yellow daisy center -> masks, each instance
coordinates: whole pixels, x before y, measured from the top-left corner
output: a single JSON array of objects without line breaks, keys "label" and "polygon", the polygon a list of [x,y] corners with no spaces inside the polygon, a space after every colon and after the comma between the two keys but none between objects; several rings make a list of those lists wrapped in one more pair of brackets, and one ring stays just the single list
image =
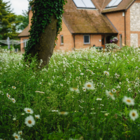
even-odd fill
[{"label": "yellow daisy center", "polygon": [[28,123],[31,124],[33,122],[30,120],[28,120]]},{"label": "yellow daisy center", "polygon": [[61,115],[65,115],[65,112],[60,112]]},{"label": "yellow daisy center", "polygon": [[18,136],[15,136],[15,139],[18,139]]},{"label": "yellow daisy center", "polygon": [[132,113],[132,116],[135,117],[137,115],[134,113]]},{"label": "yellow daisy center", "polygon": [[112,96],[114,95],[110,92],[108,93]]},{"label": "yellow daisy center", "polygon": [[27,112],[32,112],[29,110],[27,110]]},{"label": "yellow daisy center", "polygon": [[77,90],[77,88],[72,88],[75,90]]},{"label": "yellow daisy center", "polygon": [[91,87],[91,84],[88,84],[87,87]]},{"label": "yellow daisy center", "polygon": [[125,100],[130,103],[132,101],[129,99]]}]

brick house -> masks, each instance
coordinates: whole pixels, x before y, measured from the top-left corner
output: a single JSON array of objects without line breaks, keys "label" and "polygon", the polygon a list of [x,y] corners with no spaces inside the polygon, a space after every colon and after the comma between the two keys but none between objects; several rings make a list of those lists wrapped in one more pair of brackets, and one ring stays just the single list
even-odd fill
[{"label": "brick house", "polygon": [[[58,36],[58,40],[56,42],[55,50],[62,50],[69,51],[74,49],[78,49],[90,47],[94,45],[97,46],[101,46],[105,48],[105,43],[110,43],[110,39],[114,36],[118,38],[117,44],[121,47],[124,45],[139,47],[140,45],[140,0],[67,0],[67,2],[65,6],[64,7],[64,13],[62,19],[62,30]],[[32,12],[33,11],[29,10],[29,25],[23,31],[19,36],[21,41],[25,40],[29,38],[29,31],[31,24]],[[24,52],[24,46],[26,46],[26,44],[21,44],[21,51]]]}]

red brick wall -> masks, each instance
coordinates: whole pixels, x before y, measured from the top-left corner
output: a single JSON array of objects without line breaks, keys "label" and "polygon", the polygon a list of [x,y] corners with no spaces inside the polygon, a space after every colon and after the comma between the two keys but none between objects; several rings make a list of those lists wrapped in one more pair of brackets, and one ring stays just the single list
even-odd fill
[{"label": "red brick wall", "polygon": [[30,10],[28,15],[29,17],[29,25],[31,28],[31,21],[33,14],[34,13]]},{"label": "red brick wall", "polygon": [[101,35],[90,35],[90,44],[84,44],[84,34],[82,35],[75,35],[75,48],[77,49],[88,48],[94,45],[97,46],[101,46]]},{"label": "red brick wall", "polygon": [[[114,13],[108,13],[106,14],[108,18],[116,28],[117,29],[119,33],[118,34],[118,40],[119,38],[119,34],[122,34],[122,44],[125,44],[125,33],[124,29],[125,31],[124,20],[124,16],[122,16],[123,12],[116,12]],[[126,12],[125,17],[126,15],[125,19],[126,17],[126,45],[130,46],[131,45],[130,41],[131,43],[131,33],[137,33],[138,35],[138,43],[140,46],[140,31],[131,31],[130,28],[130,9],[132,5],[133,7],[133,3],[128,9]],[[135,3],[140,3],[140,1],[136,1]],[[117,44],[120,45],[120,44],[119,40]],[[134,22],[136,22],[135,20]]]},{"label": "red brick wall", "polygon": [[[21,43],[21,45],[20,46],[21,52],[24,53],[25,52],[24,47],[24,43]],[[24,37],[20,38],[20,41],[22,42],[25,38],[26,39],[29,39],[29,37]]]},{"label": "red brick wall", "polygon": [[[62,31],[58,34],[57,38],[58,40],[56,42],[57,45],[55,46],[55,50],[59,50],[70,51],[74,48],[74,42],[72,34],[70,32],[66,26],[63,20],[62,22]],[[63,42],[64,42],[62,46],[61,43],[60,36],[63,35]]]},{"label": "red brick wall", "polygon": [[[119,35],[122,34],[122,44],[125,44],[125,40],[124,29],[124,18],[123,14],[122,16],[123,12],[116,12],[114,13],[107,13],[106,15],[108,18],[112,23],[118,31],[119,32],[117,37],[118,37],[119,40]],[[118,41],[117,45],[121,46],[120,45],[120,41]]]}]

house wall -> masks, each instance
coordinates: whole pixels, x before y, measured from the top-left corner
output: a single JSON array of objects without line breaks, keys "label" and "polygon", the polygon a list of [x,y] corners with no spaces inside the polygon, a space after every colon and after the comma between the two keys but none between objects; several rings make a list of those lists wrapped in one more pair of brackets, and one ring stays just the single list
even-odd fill
[{"label": "house wall", "polygon": [[97,46],[102,46],[101,43],[102,45],[101,38],[103,36],[99,35],[90,35],[90,44],[84,44],[84,35],[75,35],[75,49],[79,49],[88,48],[94,45]]},{"label": "house wall", "polygon": [[[62,31],[58,34],[57,39],[59,40],[56,41],[56,45],[54,49],[56,52],[56,50],[71,51],[74,47],[74,42],[73,37],[71,33],[68,29],[66,25],[62,19]],[[61,40],[60,36],[63,35],[63,41],[64,39],[63,43],[64,42],[62,46],[61,44]]]},{"label": "house wall", "polygon": [[[119,12],[112,13],[108,13],[106,14],[108,18],[112,23],[118,31],[119,32],[117,37],[118,37],[119,40],[119,35],[122,34],[122,43],[124,46],[125,42],[125,25],[124,27],[125,17],[126,19],[126,45],[131,46],[137,47],[140,46],[140,0],[136,0],[126,11],[125,15],[124,17],[123,11]],[[117,45],[120,45],[120,41],[118,41]]]},{"label": "house wall", "polygon": [[[21,49],[21,53],[24,53],[25,51],[24,47],[24,43],[21,43],[20,48]],[[23,39],[29,39],[29,37],[21,37],[20,40],[21,42],[25,40]]]},{"label": "house wall", "polygon": [[129,17],[129,21],[130,25],[129,23],[130,28],[129,26],[130,32],[129,30],[130,45],[135,47],[139,47],[140,45],[140,1],[137,0],[128,10],[129,15],[130,19]]},{"label": "house wall", "polygon": [[33,13],[30,9],[29,13],[28,17],[29,15],[29,27],[31,27],[31,21],[33,14]]},{"label": "house wall", "polygon": [[122,45],[126,44],[125,43],[125,35],[124,28],[125,30],[124,25],[124,20],[125,22],[124,16],[124,12],[116,12],[112,13],[106,13],[106,15],[108,18],[112,23],[118,31],[118,36],[117,36],[119,40],[117,44],[119,47],[120,45],[120,40],[119,37],[120,39],[120,34],[122,34]]}]

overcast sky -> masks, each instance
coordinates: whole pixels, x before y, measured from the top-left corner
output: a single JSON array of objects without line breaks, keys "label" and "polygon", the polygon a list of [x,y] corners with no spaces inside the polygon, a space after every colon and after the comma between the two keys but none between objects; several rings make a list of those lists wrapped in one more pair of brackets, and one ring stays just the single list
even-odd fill
[{"label": "overcast sky", "polygon": [[11,5],[11,9],[13,9],[13,12],[17,15],[21,15],[22,14],[22,10],[28,10],[28,1],[26,0],[4,0],[2,1],[6,2],[10,1]]}]

